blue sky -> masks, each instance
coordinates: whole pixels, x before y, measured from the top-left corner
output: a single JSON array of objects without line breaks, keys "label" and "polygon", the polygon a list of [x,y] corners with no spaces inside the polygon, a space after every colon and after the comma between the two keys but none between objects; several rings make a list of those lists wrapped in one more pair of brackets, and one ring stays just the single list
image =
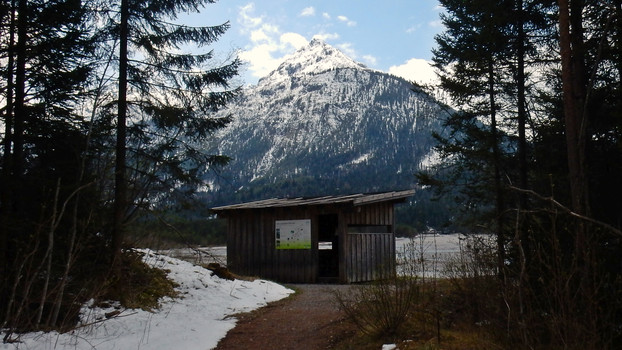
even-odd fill
[{"label": "blue sky", "polygon": [[283,0],[220,0],[216,3],[207,5],[200,13],[178,19],[189,25],[205,26],[214,25],[229,21],[232,28],[212,47],[223,60],[235,54],[246,62],[240,78],[243,84],[255,84],[257,80],[276,68],[286,55],[290,54],[316,37],[339,49],[355,60],[375,69],[401,76],[409,80],[424,82],[430,79],[431,69],[424,62],[431,59],[431,50],[434,46],[434,36],[442,31],[439,15],[442,10],[437,0],[390,0],[382,1],[358,0],[325,0],[305,1]]}]

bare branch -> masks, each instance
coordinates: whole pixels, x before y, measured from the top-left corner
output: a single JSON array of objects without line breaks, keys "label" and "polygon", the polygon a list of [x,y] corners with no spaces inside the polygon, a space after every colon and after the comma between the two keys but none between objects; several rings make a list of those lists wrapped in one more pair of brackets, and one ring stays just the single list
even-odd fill
[{"label": "bare branch", "polygon": [[622,237],[622,230],[616,228],[606,223],[589,217],[584,215],[578,214],[562,204],[558,202],[551,196],[547,197],[543,196],[532,190],[523,189],[513,186],[508,186],[509,189],[518,192],[530,195],[544,201],[548,202],[552,204],[559,209],[568,214],[579,219],[592,223],[604,228],[618,236]]}]

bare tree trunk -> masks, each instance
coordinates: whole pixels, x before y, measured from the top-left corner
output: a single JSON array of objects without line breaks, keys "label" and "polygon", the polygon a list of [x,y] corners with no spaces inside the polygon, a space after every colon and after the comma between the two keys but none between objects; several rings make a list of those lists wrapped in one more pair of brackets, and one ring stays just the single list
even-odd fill
[{"label": "bare tree trunk", "polygon": [[52,266],[54,243],[54,237],[57,224],[57,220],[60,221],[61,217],[57,217],[59,196],[61,181],[60,177],[57,182],[51,217],[50,227],[48,233],[48,246],[42,261],[46,262],[45,280],[41,294],[40,302],[35,323],[36,327],[41,324],[45,303],[46,303],[49,286]]},{"label": "bare tree trunk", "polygon": [[[527,117],[526,108],[526,98],[525,57],[525,43],[526,37],[524,29],[524,25],[525,17],[523,11],[523,0],[517,0],[517,46],[516,50],[517,60],[517,74],[516,78],[517,90],[517,100],[518,136],[518,148],[519,188],[528,189],[528,167],[527,155],[526,122]],[[520,235],[520,242],[523,252],[526,266],[530,266],[531,254],[529,228],[521,224]],[[519,211],[524,211],[528,209],[528,201],[526,195],[521,193],[519,197],[518,207]]]},{"label": "bare tree trunk", "polygon": [[[14,111],[15,111],[14,118],[13,149],[12,165],[13,181],[12,180],[13,191],[20,187],[19,184],[21,181],[24,164],[23,154],[24,140],[24,130],[26,117],[25,100],[26,88],[25,84],[26,80],[26,49],[28,20],[27,15],[28,9],[27,0],[19,0],[18,5],[17,33],[16,54],[15,98]],[[13,201],[19,201],[19,196],[13,196]],[[16,205],[16,209],[20,211],[20,205]]]},{"label": "bare tree trunk", "polygon": [[[0,287],[0,305],[7,305],[8,300],[9,282],[10,278],[7,268],[10,262],[9,253],[9,240],[8,223],[10,216],[9,212],[11,209],[9,204],[12,200],[10,194],[11,188],[10,183],[11,179],[12,161],[12,142],[14,113],[13,108],[14,94],[14,69],[15,61],[14,52],[16,24],[16,0],[11,0],[8,48],[7,52],[8,56],[6,71],[6,108],[4,118],[4,123],[5,129],[3,149],[2,169],[0,185],[0,282],[3,287]],[[3,312],[0,312],[0,317],[3,317]]]},{"label": "bare tree trunk", "polygon": [[[15,0],[12,9],[12,24],[11,33],[16,33],[17,37],[14,47],[11,42],[11,59],[14,55],[14,66],[9,68],[7,77],[11,79],[11,88],[14,92],[8,92],[7,97],[14,99],[7,102],[7,107],[12,103],[11,110],[7,110],[7,121],[12,122],[13,130],[7,129],[10,140],[5,140],[5,152],[9,148],[9,154],[5,153],[4,164],[7,168],[3,169],[2,200],[2,208],[0,208],[0,247],[2,255],[2,275],[3,283],[1,299],[5,312],[3,326],[10,322],[14,315],[11,311],[12,306],[15,302],[15,287],[10,283],[19,283],[20,276],[11,277],[18,271],[8,269],[14,269],[19,261],[15,258],[19,253],[19,249],[23,248],[10,243],[21,239],[25,241],[25,237],[12,237],[8,227],[18,225],[21,217],[21,198],[17,192],[21,187],[24,163],[23,159],[24,125],[26,117],[25,103],[26,85],[26,49],[28,18],[28,7],[27,0]],[[15,5],[17,5],[17,18],[15,19]],[[15,73],[10,72],[14,69]]]},{"label": "bare tree trunk", "polygon": [[[588,117],[586,111],[587,78],[584,58],[585,54],[583,32],[582,16],[584,5],[582,0],[559,0],[560,51],[562,66],[562,86],[567,154],[572,211],[581,216],[590,217],[590,212],[586,157],[587,127]],[[593,243],[587,222],[578,220],[574,230],[574,250],[569,257],[571,259],[564,291],[558,303],[559,309],[564,311],[562,315],[562,324],[560,335],[571,339],[597,330],[598,326],[593,322],[598,290],[596,281]],[[583,328],[565,332],[566,328],[580,323]],[[571,311],[564,308],[568,305],[575,305]]]},{"label": "bare tree trunk", "polygon": [[[587,174],[586,165],[586,125],[587,121],[583,112],[585,103],[585,74],[582,31],[582,2],[577,0],[559,0],[560,51],[562,64],[562,86],[569,175],[571,195],[571,202],[573,211],[581,215],[589,215]],[[570,11],[572,5],[572,18]]]},{"label": "bare tree trunk", "polygon": [[124,222],[128,204],[126,170],[126,130],[127,108],[128,41],[128,28],[129,6],[128,0],[121,0],[121,17],[119,61],[118,111],[117,124],[116,156],[115,169],[115,191],[114,222],[112,245],[113,262],[116,262],[121,250],[124,237]]},{"label": "bare tree trunk", "polygon": [[[7,83],[6,90],[6,108],[4,120],[5,133],[5,137],[3,141],[3,173],[10,173],[10,162],[13,128],[13,121],[14,117],[13,113],[14,91],[15,46],[15,35],[16,29],[15,8],[16,4],[15,0],[12,0],[10,11],[9,38],[7,45],[7,56],[6,79]],[[5,194],[6,187],[3,187],[3,198]],[[1,185],[6,185],[6,182]],[[5,175],[8,179],[8,175]]]},{"label": "bare tree trunk", "polygon": [[67,260],[65,264],[65,268],[59,284],[57,295],[54,301],[51,313],[46,322],[48,326],[53,326],[57,323],[63,301],[65,289],[69,278],[69,273],[73,265],[75,255],[75,251],[77,232],[77,224],[78,216],[77,211],[79,203],[78,197],[76,198],[76,202],[73,207],[73,212],[72,219],[71,236],[67,250]]},{"label": "bare tree trunk", "polygon": [[493,156],[494,176],[494,182],[496,198],[496,213],[497,255],[498,272],[501,277],[505,264],[505,239],[503,229],[503,217],[504,197],[501,179],[501,156],[499,146],[498,133],[496,115],[496,97],[494,81],[495,81],[494,62],[490,56],[488,66],[488,90],[490,109],[490,121],[491,143]]}]

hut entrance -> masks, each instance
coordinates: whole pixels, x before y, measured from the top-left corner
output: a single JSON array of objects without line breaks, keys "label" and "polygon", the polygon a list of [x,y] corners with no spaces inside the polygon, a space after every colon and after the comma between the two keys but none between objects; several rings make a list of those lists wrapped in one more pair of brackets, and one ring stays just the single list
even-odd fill
[{"label": "hut entrance", "polygon": [[339,251],[338,246],[339,242],[338,231],[338,214],[326,214],[318,216],[318,254],[319,262],[318,277],[321,279],[337,279],[339,276]]}]

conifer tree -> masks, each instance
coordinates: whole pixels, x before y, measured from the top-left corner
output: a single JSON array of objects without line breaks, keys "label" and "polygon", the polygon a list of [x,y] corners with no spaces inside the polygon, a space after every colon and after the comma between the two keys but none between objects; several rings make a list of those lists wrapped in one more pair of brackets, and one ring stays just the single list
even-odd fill
[{"label": "conifer tree", "polygon": [[[236,58],[216,62],[211,51],[191,55],[186,44],[202,48],[214,42],[229,27],[228,23],[211,27],[194,28],[174,23],[180,13],[197,10],[212,1],[126,1],[116,4],[106,1],[44,0],[11,0],[0,5],[0,65],[2,135],[0,197],[0,320],[8,336],[21,327],[53,326],[64,319],[66,288],[73,288],[72,298],[84,297],[94,283],[82,280],[106,274],[120,249],[125,221],[139,209],[182,203],[201,181],[200,173],[209,166],[226,162],[227,157],[206,154],[200,149],[205,137],[229,121],[228,117],[216,119],[209,115],[224,106],[238,91],[228,83],[236,74],[240,63]],[[117,230],[112,230],[114,194],[117,198]],[[92,275],[84,276],[74,269],[89,267]],[[117,136],[117,167],[111,166]],[[115,172],[117,176],[117,190],[110,185]],[[101,254],[112,245],[114,254]],[[116,62],[117,74],[109,73]]]},{"label": "conifer tree", "polygon": [[[505,247],[515,233],[503,233],[511,218],[507,214],[509,207],[521,212],[528,209],[527,197],[523,194],[516,195],[507,190],[508,184],[525,189],[530,188],[529,177],[533,157],[530,153],[530,141],[528,137],[528,105],[534,103],[533,74],[535,67],[545,66],[551,58],[542,56],[543,43],[554,35],[548,15],[552,5],[546,1],[511,0],[500,2],[481,1],[442,1],[448,12],[443,19],[448,29],[437,37],[437,47],[434,52],[436,65],[440,69],[443,88],[448,93],[458,112],[446,122],[455,130],[453,138],[441,140],[441,148],[454,155],[461,154],[456,163],[458,171],[455,175],[459,178],[461,170],[470,168],[474,171],[468,178],[488,179],[487,184],[494,197],[484,195],[480,192],[474,192],[465,196],[472,201],[480,201],[481,207],[493,207],[496,211],[496,224],[492,231],[500,233],[498,242],[499,268],[505,266]],[[529,230],[525,226],[520,235],[525,258],[529,259]],[[465,185],[473,190],[479,185],[471,180]],[[482,162],[481,166],[466,165],[477,161]],[[480,152],[465,154],[479,147]],[[484,193],[490,193],[483,186]],[[512,260],[521,259],[515,255]]]},{"label": "conifer tree", "polygon": [[[39,276],[45,273],[36,269],[25,271],[25,266],[40,266],[44,260],[50,262],[54,255],[51,248],[53,244],[43,231],[50,237],[55,231],[50,222],[58,219],[51,208],[81,185],[77,180],[77,168],[84,144],[82,132],[83,120],[76,107],[85,94],[91,70],[87,58],[92,52],[92,41],[85,26],[85,12],[80,2],[61,0],[44,1],[30,0],[13,0],[0,6],[0,55],[2,59],[0,78],[2,89],[1,123],[3,127],[0,190],[0,296],[0,319],[2,326],[18,324],[33,296],[28,292],[46,294],[31,286],[40,286]],[[43,321],[41,316],[35,318],[36,323]],[[48,268],[47,277],[52,272]]]},{"label": "conifer tree", "polygon": [[[504,86],[509,78],[509,59],[510,55],[507,44],[509,27],[508,10],[512,8],[511,0],[502,2],[484,0],[470,1],[467,7],[463,1],[446,0],[441,2],[447,12],[442,18],[447,30],[436,38],[438,47],[434,50],[434,62],[440,72],[441,84],[459,110],[446,120],[446,124],[452,131],[450,138],[439,138],[441,142],[438,149],[457,161],[454,176],[465,176],[470,180],[465,183],[464,189],[469,202],[478,206],[480,211],[493,206],[494,227],[490,230],[498,235],[499,268],[503,267],[505,238],[504,234],[503,213],[506,201],[501,176],[505,176],[504,161],[507,142],[504,138],[499,126],[506,99]],[[492,197],[485,193],[495,193]]]},{"label": "conifer tree", "polygon": [[[442,71],[443,87],[447,89],[458,112],[447,121],[453,132],[448,138],[439,138],[441,150],[459,171],[449,182],[461,181],[477,191],[465,194],[467,203],[484,199],[481,203],[494,203],[491,188],[473,186],[473,179],[489,178],[496,158],[489,148],[479,146],[491,139],[495,106],[502,130],[508,134],[499,140],[500,150],[512,163],[501,158],[505,199],[516,197],[515,208],[506,200],[505,212],[515,213],[511,219],[514,239],[506,242],[512,255],[506,260],[501,259],[503,251],[499,249],[499,263],[511,267],[500,285],[506,295],[516,296],[515,300],[502,300],[514,316],[507,319],[508,324],[515,322],[518,337],[529,347],[561,345],[574,348],[618,348],[622,334],[613,326],[619,323],[622,306],[617,297],[620,286],[620,200],[622,183],[612,177],[622,174],[620,146],[620,51],[622,1],[593,2],[578,0],[542,1],[514,0],[501,4],[509,15],[496,14],[494,27],[507,46],[494,46],[494,37],[486,35],[486,22],[477,16],[495,13],[494,6],[483,1],[445,1],[447,31],[439,36],[435,59]],[[486,50],[473,54],[482,43],[495,54],[491,57]]]},{"label": "conifer tree", "polygon": [[205,154],[195,146],[214,130],[228,124],[229,118],[214,119],[210,114],[224,106],[238,91],[230,86],[230,81],[237,73],[240,63],[236,58],[218,65],[214,61],[212,52],[197,53],[184,53],[188,44],[202,48],[216,41],[229,27],[229,23],[206,27],[192,27],[174,22],[180,14],[197,10],[214,0],[181,0],[169,1],[161,0],[143,1],[121,0],[113,9],[117,16],[112,17],[111,30],[113,43],[119,43],[115,158],[115,203],[111,241],[114,257],[119,253],[124,236],[124,224],[140,205],[154,205],[154,201],[162,201],[161,194],[165,191],[179,192],[190,189],[192,183],[198,183],[197,171],[204,169],[211,164],[220,164],[226,161],[226,157]]}]

